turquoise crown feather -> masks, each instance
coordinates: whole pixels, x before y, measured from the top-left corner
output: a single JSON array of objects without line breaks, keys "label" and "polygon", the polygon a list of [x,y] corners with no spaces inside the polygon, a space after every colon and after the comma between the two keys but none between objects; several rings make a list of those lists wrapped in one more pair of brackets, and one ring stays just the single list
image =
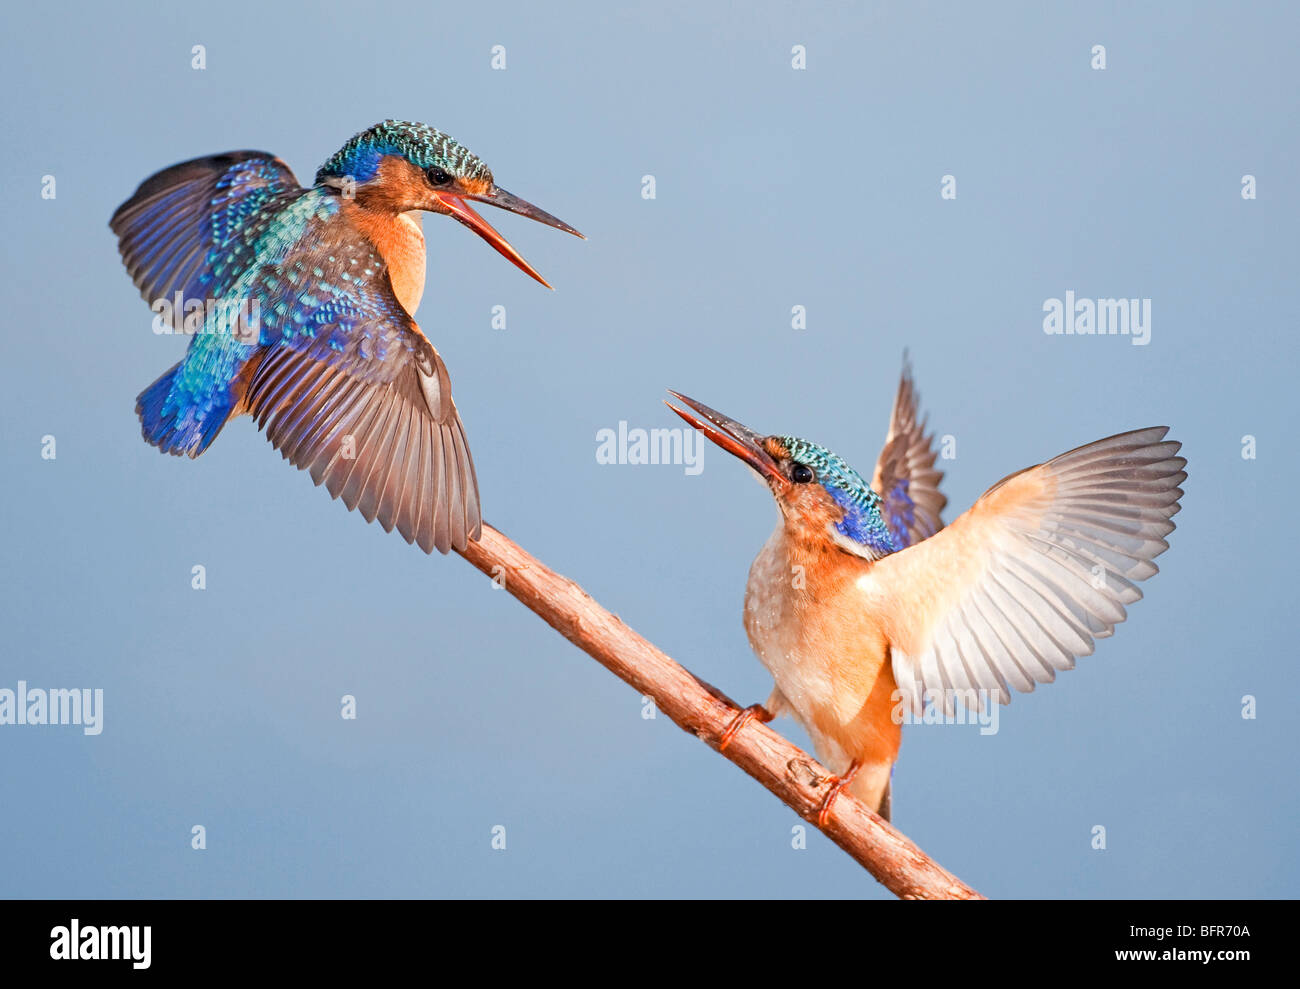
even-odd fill
[{"label": "turquoise crown feather", "polygon": [[350,176],[359,183],[373,178],[380,159],[387,155],[401,156],[422,169],[441,168],[454,175],[493,183],[493,177],[489,168],[466,148],[441,131],[421,123],[395,120],[385,120],[353,137],[320,167],[315,180],[318,185],[331,177]]},{"label": "turquoise crown feather", "polygon": [[818,482],[844,511],[844,519],[835,525],[837,532],[870,551],[871,555],[877,557],[897,552],[900,548],[882,513],[882,499],[856,470],[836,454],[818,445],[797,437],[781,436],[777,440],[789,451],[790,459],[812,469]]}]

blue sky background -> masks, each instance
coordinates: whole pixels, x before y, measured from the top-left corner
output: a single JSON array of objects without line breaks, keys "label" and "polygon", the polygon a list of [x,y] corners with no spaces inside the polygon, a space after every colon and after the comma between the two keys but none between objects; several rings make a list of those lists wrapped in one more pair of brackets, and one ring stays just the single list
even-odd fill
[{"label": "blue sky background", "polygon": [[[486,517],[690,668],[744,703],[764,699],[771,681],[747,647],[739,613],[748,565],[773,526],[775,509],[741,466],[710,448],[699,477],[674,466],[599,466],[594,435],[600,428],[673,426],[663,388],[681,389],[764,431],[809,436],[868,472],[880,447],[905,345],[934,427],[958,442],[945,482],[952,518],[1002,475],[1117,430],[1167,422],[1190,460],[1183,513],[1147,597],[1080,668],[1004,709],[996,737],[958,726],[907,729],[895,778],[895,823],[944,865],[991,897],[1273,897],[1297,895],[1294,597],[1298,108],[1297,12],[1286,4],[843,4],[670,4],[620,12],[605,5],[229,4],[199,8],[6,5],[0,78],[5,133],[3,450],[0,686],[102,687],[104,733],[88,738],[76,727],[0,726],[0,894],[16,897],[889,896],[820,834],[793,850],[795,816],[758,785],[665,719],[643,720],[641,699],[457,558],[428,557],[329,500],[241,419],[197,462],[162,457],[139,438],[134,396],[181,356],[183,341],[158,335],[119,262],[107,218],[147,175],[178,160],[243,147],[277,152],[305,179],[352,134],[386,117],[422,120],[449,132],[489,163],[501,184],[584,230],[586,244],[503,213],[489,217],[558,290],[546,293],[457,224],[428,218],[429,284],[417,319],[447,360],[478,465]],[[1044,335],[1041,306],[1067,292],[1152,299],[1152,342]],[[358,719],[340,719],[341,695],[357,696]],[[939,198],[942,175],[957,177],[957,200]],[[207,70],[190,69],[192,45],[206,45]],[[190,589],[192,565],[207,567],[207,590]],[[207,850],[190,849],[192,825],[207,827]],[[791,329],[791,306],[807,306],[807,330]],[[1106,45],[1107,69],[1090,69],[1092,45]],[[1258,199],[1242,200],[1242,175],[1257,176]],[[807,70],[790,69],[794,44],[807,46]],[[57,461],[40,458],[43,435],[57,437]],[[507,307],[507,330],[490,328],[492,306]],[[507,70],[489,68],[495,44],[507,47]],[[644,174],[656,176],[657,199],[641,199]],[[491,849],[493,826],[506,827],[507,850]],[[1107,827],[1106,851],[1089,845],[1096,824]],[[40,197],[45,174],[57,177],[57,199]]]}]

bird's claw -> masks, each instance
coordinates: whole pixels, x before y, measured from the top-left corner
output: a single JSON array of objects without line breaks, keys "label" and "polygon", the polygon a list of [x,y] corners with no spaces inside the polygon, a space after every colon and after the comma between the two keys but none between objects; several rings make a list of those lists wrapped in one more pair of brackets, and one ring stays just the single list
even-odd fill
[{"label": "bird's claw", "polygon": [[860,764],[855,761],[850,766],[847,772],[842,776],[832,776],[827,778],[832,784],[822,803],[818,813],[817,823],[818,829],[824,829],[828,819],[833,802],[840,792],[850,784],[858,771]]},{"label": "bird's claw", "polygon": [[719,752],[724,752],[738,731],[751,720],[756,719],[762,723],[770,722],[775,716],[760,704],[753,704],[739,711],[724,731],[720,739]]}]

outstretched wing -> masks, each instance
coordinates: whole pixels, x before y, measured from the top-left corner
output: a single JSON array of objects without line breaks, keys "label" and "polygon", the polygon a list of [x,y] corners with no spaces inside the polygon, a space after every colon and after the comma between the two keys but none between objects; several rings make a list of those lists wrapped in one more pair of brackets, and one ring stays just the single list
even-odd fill
[{"label": "outstretched wing", "polygon": [[938,489],[944,473],[934,468],[937,454],[932,448],[933,435],[925,435],[925,422],[919,419],[919,396],[914,387],[910,364],[906,357],[892,413],[889,431],[875,468],[871,487],[883,498],[882,513],[899,547],[908,547],[935,534],[943,525],[940,515],[948,500]]},{"label": "outstretched wing", "polygon": [[1136,583],[1158,572],[1152,560],[1169,547],[1164,537],[1174,530],[1186,460],[1177,455],[1181,443],[1164,440],[1168,427],[1154,427],[1120,434],[1080,447],[1038,466],[1013,474],[989,489],[968,512],[930,539],[878,561],[858,584],[879,615],[891,648],[894,676],[911,710],[919,712],[929,691],[942,698],[945,711],[954,711],[956,699],[968,707],[982,708],[984,697],[1009,703],[1012,687],[1026,693],[1074,665],[1075,657],[1092,654],[1095,639],[1107,637],[1126,616],[1125,606],[1142,598]]},{"label": "outstretched wing", "polygon": [[146,301],[172,300],[178,291],[185,300],[220,298],[243,273],[252,256],[256,230],[272,220],[282,200],[287,202],[303,192],[286,163],[264,151],[239,151],[181,162],[146,179],[113,216],[109,225],[119,239],[119,251],[131,277]]},{"label": "outstretched wing", "polygon": [[[249,411],[283,455],[347,505],[428,550],[462,549],[482,532],[478,492],[473,463],[442,359],[395,297],[384,261],[363,238],[338,221],[338,205],[325,192],[301,189],[285,163],[264,152],[247,151],[198,159],[171,167],[146,180],[110,221],[126,266],[147,302],[182,294],[183,299],[256,305],[247,320],[258,328],[256,348],[229,334],[230,315],[221,306],[209,316],[182,366],[193,379],[233,387],[234,414]],[[248,328],[241,312],[240,334]]]},{"label": "outstretched wing", "polygon": [[395,296],[383,260],[367,245],[344,235],[337,224],[318,220],[297,251],[257,275],[254,296],[262,298],[261,355],[248,381],[244,405],[283,456],[364,516],[429,551],[461,550],[482,531],[475,469],[443,361]]}]

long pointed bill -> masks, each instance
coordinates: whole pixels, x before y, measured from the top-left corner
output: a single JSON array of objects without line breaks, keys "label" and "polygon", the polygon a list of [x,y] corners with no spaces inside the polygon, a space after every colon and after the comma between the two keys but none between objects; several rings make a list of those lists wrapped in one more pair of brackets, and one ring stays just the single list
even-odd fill
[{"label": "long pointed bill", "polygon": [[[550,285],[513,247],[509,242],[466,202],[466,196],[443,192],[435,192],[436,197],[451,216],[474,231],[496,250],[528,275],[549,289]],[[491,202],[491,197],[476,196],[475,199]],[[548,214],[541,214],[553,220]]]},{"label": "long pointed bill", "polygon": [[766,480],[783,486],[789,483],[763,445],[763,436],[701,403],[670,389],[670,394],[697,412],[698,416],[678,408],[669,402],[664,402],[671,410],[693,427],[703,432],[706,437],[725,451],[737,457],[754,469]]},{"label": "long pointed bill", "polygon": [[493,186],[489,193],[467,195],[468,198],[509,211],[571,234],[582,239],[587,239],[579,231],[543,210],[497,186]]}]

